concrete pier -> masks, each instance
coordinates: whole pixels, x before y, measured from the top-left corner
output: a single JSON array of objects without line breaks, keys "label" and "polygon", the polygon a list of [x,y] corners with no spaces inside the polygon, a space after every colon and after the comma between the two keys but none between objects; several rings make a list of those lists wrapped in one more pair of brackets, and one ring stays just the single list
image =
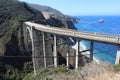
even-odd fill
[{"label": "concrete pier", "polygon": [[44,61],[44,66],[46,69],[46,57],[45,44],[45,36],[44,32],[42,32],[43,44],[43,49]]},{"label": "concrete pier", "polygon": [[56,41],[57,43],[56,39],[56,35],[54,35],[54,67],[57,67],[58,65],[57,52],[57,48],[56,43],[57,45]]},{"label": "concrete pier", "polygon": [[80,42],[77,38],[76,40],[76,46],[77,44],[76,49],[76,54],[75,58],[76,56],[75,60],[76,58],[75,63],[75,68],[77,69],[79,65],[79,50]]},{"label": "concrete pier", "polygon": [[67,43],[67,47],[66,58],[67,64],[66,65],[69,70],[70,64],[70,57],[69,46],[69,42]]},{"label": "concrete pier", "polygon": [[93,54],[94,46],[94,42],[92,40],[90,43],[90,61],[94,60],[93,59]]},{"label": "concrete pier", "polygon": [[35,27],[31,27],[31,31],[32,37],[31,42],[32,40],[32,58],[33,62],[34,74],[37,75],[37,74],[41,65],[42,67],[44,62],[42,61],[44,61],[43,58],[38,58],[42,56],[43,56],[43,52],[41,55],[41,50],[40,41],[40,37],[39,33],[41,33],[33,28]]},{"label": "concrete pier", "polygon": [[117,47],[117,49],[116,60],[115,64],[119,64],[120,62],[120,45],[116,45]]},{"label": "concrete pier", "polygon": [[32,26],[31,27],[31,32],[32,36],[31,34],[32,38],[31,40],[32,42],[32,55],[33,59],[32,57],[33,62],[34,74],[35,75],[37,75],[37,71],[36,64],[35,65],[36,61],[34,57],[35,56],[34,45],[34,40],[33,35],[34,37],[34,31],[32,30],[34,30]]}]

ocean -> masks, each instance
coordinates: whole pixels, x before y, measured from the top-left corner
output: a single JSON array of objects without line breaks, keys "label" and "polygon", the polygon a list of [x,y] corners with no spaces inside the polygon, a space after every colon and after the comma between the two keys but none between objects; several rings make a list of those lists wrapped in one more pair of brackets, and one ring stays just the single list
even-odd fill
[{"label": "ocean", "polygon": [[[76,16],[80,19],[80,23],[75,24],[75,25],[78,30],[82,30],[92,32],[96,32],[108,34],[118,35],[116,36],[120,37],[120,16]],[[110,63],[115,64],[115,60],[117,51],[117,47],[115,45],[107,44],[96,42],[94,44],[94,57],[98,60],[100,61],[98,62],[112,62]],[[83,40],[82,42],[86,49],[90,47],[89,43],[91,42]],[[103,23],[99,23],[99,20],[102,19],[105,21]]]}]

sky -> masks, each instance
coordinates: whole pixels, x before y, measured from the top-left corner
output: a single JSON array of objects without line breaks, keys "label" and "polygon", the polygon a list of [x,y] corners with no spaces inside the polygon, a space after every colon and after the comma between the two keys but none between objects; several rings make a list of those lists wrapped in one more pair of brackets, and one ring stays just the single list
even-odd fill
[{"label": "sky", "polygon": [[49,6],[58,10],[64,14],[68,15],[72,15],[76,16],[81,15],[109,15],[107,16],[112,15],[120,15],[120,0],[20,0],[18,1],[23,1],[35,4],[38,4],[42,5]]}]

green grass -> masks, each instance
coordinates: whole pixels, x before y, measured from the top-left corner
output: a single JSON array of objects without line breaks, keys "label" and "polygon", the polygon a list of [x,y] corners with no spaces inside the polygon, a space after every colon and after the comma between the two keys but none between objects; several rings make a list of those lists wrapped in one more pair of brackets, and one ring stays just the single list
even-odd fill
[{"label": "green grass", "polygon": [[35,75],[33,79],[36,80],[45,80],[43,79],[47,78],[47,80],[53,80],[55,74],[56,75],[62,75],[64,72],[66,75],[72,73],[72,71],[68,69],[64,66],[60,66],[57,68],[45,68],[47,69],[43,68],[41,68],[39,69],[39,73],[36,77]]},{"label": "green grass", "polygon": [[29,73],[22,79],[25,80],[31,80],[34,75],[34,72],[33,71]]}]

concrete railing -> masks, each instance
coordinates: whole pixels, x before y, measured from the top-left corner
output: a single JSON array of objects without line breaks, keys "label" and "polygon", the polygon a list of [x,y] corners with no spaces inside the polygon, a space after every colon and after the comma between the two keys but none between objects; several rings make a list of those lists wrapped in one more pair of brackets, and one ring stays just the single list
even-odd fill
[{"label": "concrete railing", "polygon": [[91,40],[101,42],[109,43],[116,44],[120,44],[120,37],[117,35],[106,34],[94,32],[90,32],[84,31],[74,30],[65,28],[51,27],[53,26],[43,25],[31,22],[25,22],[26,25],[31,27],[32,25],[36,30],[40,30],[41,31],[50,33],[60,35],[64,35],[72,37],[76,37],[77,38]]}]

